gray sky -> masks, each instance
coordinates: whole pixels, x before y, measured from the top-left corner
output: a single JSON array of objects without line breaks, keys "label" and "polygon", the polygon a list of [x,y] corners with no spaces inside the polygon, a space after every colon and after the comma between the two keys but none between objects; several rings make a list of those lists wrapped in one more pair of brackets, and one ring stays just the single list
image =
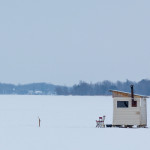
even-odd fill
[{"label": "gray sky", "polygon": [[135,81],[138,81],[144,78],[150,79],[150,65],[149,61],[150,53],[150,1],[138,0],[125,0],[123,1],[117,0],[37,0],[4,0],[0,2],[0,78],[0,82],[13,83],[47,82],[57,84],[71,85],[82,80],[89,82],[94,82],[106,80],[117,81],[117,80],[124,81],[127,79]]}]

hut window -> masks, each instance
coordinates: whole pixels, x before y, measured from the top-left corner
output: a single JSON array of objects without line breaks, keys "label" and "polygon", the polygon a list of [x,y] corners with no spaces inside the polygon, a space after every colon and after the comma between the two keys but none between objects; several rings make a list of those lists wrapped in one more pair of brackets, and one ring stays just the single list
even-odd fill
[{"label": "hut window", "polygon": [[137,101],[132,101],[132,107],[137,107]]},{"label": "hut window", "polygon": [[117,101],[117,108],[128,108],[128,101]]}]

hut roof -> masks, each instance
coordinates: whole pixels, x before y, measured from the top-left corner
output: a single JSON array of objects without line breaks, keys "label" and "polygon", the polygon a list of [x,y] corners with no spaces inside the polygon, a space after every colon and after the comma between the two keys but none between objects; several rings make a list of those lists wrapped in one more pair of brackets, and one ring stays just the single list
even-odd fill
[{"label": "hut roof", "polygon": [[[112,92],[112,96],[115,97],[131,97],[131,93],[121,91],[115,90],[110,90],[108,91]],[[144,95],[134,94],[134,97],[139,98],[149,98],[149,97]]]}]

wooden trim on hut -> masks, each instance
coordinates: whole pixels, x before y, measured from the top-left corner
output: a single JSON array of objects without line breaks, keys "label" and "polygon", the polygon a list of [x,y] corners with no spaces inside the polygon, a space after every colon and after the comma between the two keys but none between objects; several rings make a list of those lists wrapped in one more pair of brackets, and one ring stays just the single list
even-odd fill
[{"label": "wooden trim on hut", "polygon": [[[123,92],[122,91],[110,90],[111,93],[112,91],[112,96],[115,97],[131,97],[131,93]],[[137,98],[149,98],[146,96],[134,94],[134,97]]]}]

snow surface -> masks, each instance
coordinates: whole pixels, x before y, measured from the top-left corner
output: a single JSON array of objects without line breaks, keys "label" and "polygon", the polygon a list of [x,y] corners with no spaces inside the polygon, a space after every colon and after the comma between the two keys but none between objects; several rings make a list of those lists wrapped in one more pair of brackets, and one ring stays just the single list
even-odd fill
[{"label": "snow surface", "polygon": [[[106,115],[106,119],[105,123],[110,124],[112,123],[112,97],[96,96],[31,96],[20,96],[16,95],[4,96],[0,95],[0,150],[92,150],[96,149],[113,150],[150,150],[150,128],[133,129],[113,128],[95,128],[96,123],[95,120],[100,116]],[[149,112],[150,105],[149,98],[148,101],[148,127],[150,122],[150,110]],[[38,127],[38,115],[41,120],[41,128]]]}]

